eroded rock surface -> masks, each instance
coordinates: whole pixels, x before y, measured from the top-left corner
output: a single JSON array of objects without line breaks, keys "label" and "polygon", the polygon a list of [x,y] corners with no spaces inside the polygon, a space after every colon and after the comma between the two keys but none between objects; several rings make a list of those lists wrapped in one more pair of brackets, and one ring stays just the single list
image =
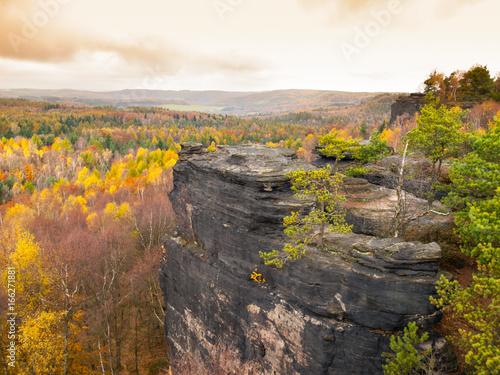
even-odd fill
[{"label": "eroded rock surface", "polygon": [[420,110],[423,104],[425,98],[425,94],[417,93],[413,93],[408,96],[400,96],[396,101],[391,107],[391,114],[390,125],[394,124],[398,118],[402,118],[409,119],[413,117],[416,113],[420,113]]},{"label": "eroded rock surface", "polygon": [[[366,178],[345,178],[344,181],[346,200],[343,205],[346,212],[346,221],[353,226],[352,232],[370,235],[389,235],[388,230],[391,226],[393,220],[398,206],[398,199],[397,192],[382,185],[370,184],[368,176],[363,176]],[[445,216],[431,212],[420,217],[423,214],[428,211],[427,201],[416,197],[410,193],[405,193],[405,202],[407,209],[406,216],[409,218],[413,216],[419,218],[409,223],[409,227],[416,229],[420,229],[440,227],[445,228],[449,227],[453,220],[453,216]],[[437,212],[447,213],[446,208],[436,201],[433,205],[432,209]]]},{"label": "eroded rock surface", "polygon": [[[403,182],[403,190],[404,190],[419,198],[426,199],[431,189],[430,179],[432,168],[430,161],[423,159],[415,159],[407,156],[405,166],[405,170]],[[365,165],[370,171],[363,177],[370,183],[389,188],[394,189],[397,185],[399,181],[399,171],[401,167],[402,160],[402,156],[398,155],[391,155],[373,164]],[[448,194],[446,191],[439,190],[435,192],[434,200],[440,200]],[[442,174],[448,174],[447,164],[443,164],[442,169]]]},{"label": "eroded rock surface", "polygon": [[[427,327],[439,321],[440,315],[429,302],[437,281],[440,249],[436,244],[407,243],[397,239],[380,239],[358,234],[328,235],[323,250],[312,248],[303,260],[287,263],[280,271],[263,265],[258,252],[282,248],[284,239],[282,219],[292,211],[310,209],[312,204],[295,199],[285,176],[287,171],[313,167],[297,159],[292,151],[261,146],[223,147],[216,153],[185,155],[174,168],[174,189],[169,196],[179,221],[177,237],[165,239],[165,258],[160,269],[160,280],[167,307],[165,325],[172,352],[206,353],[220,341],[233,344],[245,359],[258,360],[263,374],[381,374],[383,361],[381,353],[389,350],[389,337],[393,331],[400,330],[410,321],[417,321]],[[263,284],[251,280],[250,274],[257,268],[266,280]]]}]

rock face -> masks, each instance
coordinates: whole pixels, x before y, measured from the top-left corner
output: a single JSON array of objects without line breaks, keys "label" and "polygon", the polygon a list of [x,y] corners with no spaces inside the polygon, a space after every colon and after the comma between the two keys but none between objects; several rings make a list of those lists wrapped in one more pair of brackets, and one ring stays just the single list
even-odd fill
[{"label": "rock face", "polygon": [[[370,235],[385,235],[395,215],[398,203],[398,199],[396,191],[388,188],[380,184],[373,184],[369,182],[376,173],[370,173],[362,178],[348,178],[344,179],[344,185],[346,196],[346,200],[343,205],[346,212],[346,221],[353,226],[352,232]],[[411,222],[409,226],[414,228],[445,227],[449,227],[453,220],[453,216],[445,216],[433,213],[429,213]],[[416,197],[410,193],[406,193],[407,216],[418,216],[427,211],[427,201]],[[434,202],[433,209],[439,212],[446,212],[446,209],[438,202]],[[397,179],[394,184],[394,187],[397,183]],[[407,183],[412,182],[407,179]],[[380,175],[388,177],[387,175]]]},{"label": "rock face", "polygon": [[[428,327],[440,320],[440,315],[429,302],[429,296],[433,295],[438,276],[439,246],[435,244],[408,243],[398,239],[382,239],[356,234],[326,236],[324,249],[311,248],[303,259],[288,263],[280,270],[264,266],[258,252],[282,248],[284,239],[282,219],[292,211],[309,210],[312,204],[295,199],[285,176],[286,171],[313,167],[297,159],[292,151],[261,146],[224,147],[215,153],[184,155],[174,169],[174,188],[170,196],[178,221],[177,237],[165,239],[165,257],[160,270],[160,280],[167,308],[165,327],[173,354],[187,352],[205,355],[219,342],[233,344],[244,359],[257,361],[263,374],[382,374],[381,352],[389,351],[389,337],[393,331],[400,330],[410,321],[418,321],[421,326]],[[267,281],[260,284],[249,277],[256,267]]]},{"label": "rock face", "polygon": [[420,113],[420,109],[425,98],[425,94],[417,93],[413,93],[408,96],[403,96],[399,97],[396,101],[391,107],[391,114],[390,125],[393,125],[399,117],[406,117],[409,119],[415,115],[416,113]]},{"label": "rock face", "polygon": [[[407,156],[405,166],[405,176],[403,182],[403,190],[419,198],[426,199],[431,189],[430,177],[432,172],[432,164],[427,159],[415,159]],[[402,160],[402,156],[398,155],[391,155],[373,164],[365,165],[371,171],[362,177],[370,183],[388,188],[393,189],[397,186],[399,178],[399,172]],[[439,190],[435,192],[434,200],[440,200],[448,195],[448,191]],[[442,174],[448,174],[448,165],[443,163],[442,170]]]}]

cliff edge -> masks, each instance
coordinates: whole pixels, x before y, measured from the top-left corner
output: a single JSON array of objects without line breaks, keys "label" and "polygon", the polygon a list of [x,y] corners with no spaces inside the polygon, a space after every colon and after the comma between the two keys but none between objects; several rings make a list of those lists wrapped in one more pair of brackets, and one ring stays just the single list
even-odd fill
[{"label": "cliff edge", "polygon": [[421,93],[413,93],[408,96],[400,96],[396,101],[391,107],[391,118],[389,124],[391,125],[395,124],[399,117],[408,120],[412,118],[416,113],[420,113],[420,110],[423,105],[424,100],[426,95]]},{"label": "cliff edge", "polygon": [[[213,153],[205,153],[197,144],[183,149],[179,162],[174,168],[174,186],[170,198],[178,220],[176,237],[164,239],[165,254],[160,271],[160,281],[166,304],[165,328],[172,354],[187,352],[207,356],[213,347],[221,342],[235,346],[243,359],[257,361],[263,374],[382,374],[382,352],[388,352],[390,335],[404,327],[410,321],[417,321],[420,326],[429,327],[439,321],[441,315],[429,302],[429,296],[435,293],[441,249],[434,243],[405,242],[400,239],[381,239],[360,234],[328,235],[325,240],[327,247],[322,251],[313,249],[301,260],[288,263],[280,270],[264,266],[258,252],[282,248],[284,239],[282,219],[292,211],[311,209],[310,203],[296,199],[285,176],[288,171],[315,167],[298,159],[293,151],[255,145],[224,147]],[[250,274],[257,268],[267,282],[259,283],[251,279]]]}]

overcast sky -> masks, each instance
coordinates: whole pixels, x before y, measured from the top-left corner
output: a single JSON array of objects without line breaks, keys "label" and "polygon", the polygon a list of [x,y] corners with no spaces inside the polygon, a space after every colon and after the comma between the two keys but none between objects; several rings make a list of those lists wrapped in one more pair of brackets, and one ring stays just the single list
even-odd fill
[{"label": "overcast sky", "polygon": [[448,74],[457,69],[467,70],[474,64],[487,65],[493,76],[500,72],[499,35],[497,28],[500,4],[497,0],[137,0],[0,0],[0,88],[66,88],[102,91],[129,88],[252,91],[279,89],[324,89],[328,90],[414,92],[434,68]]}]

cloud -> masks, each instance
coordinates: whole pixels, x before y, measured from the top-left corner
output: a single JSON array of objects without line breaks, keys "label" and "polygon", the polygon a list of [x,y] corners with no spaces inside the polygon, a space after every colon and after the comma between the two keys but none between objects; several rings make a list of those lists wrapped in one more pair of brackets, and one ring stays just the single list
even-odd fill
[{"label": "cloud", "polygon": [[[244,71],[256,71],[262,68],[261,63],[235,56],[231,59],[224,59],[207,57],[174,47],[163,38],[155,36],[138,37],[133,40],[122,41],[114,40],[101,35],[91,35],[73,30],[61,29],[56,26],[53,20],[69,0],[52,0],[52,6],[48,8],[41,7],[42,2],[33,8],[31,0],[0,0],[0,57],[24,61],[55,63],[73,62],[85,55],[90,56],[96,53],[108,53],[118,58],[127,65],[146,66],[153,67],[160,66],[162,71],[166,74],[173,74],[184,68],[202,69],[208,72],[219,71],[239,72]],[[46,0],[45,4],[51,3]]]},{"label": "cloud", "polygon": [[387,0],[298,0],[299,3],[305,8],[309,10],[315,10],[321,8],[323,9],[328,8],[334,7],[339,15],[352,14],[357,13],[366,9],[370,9],[375,6],[378,6],[382,4],[387,4]]},{"label": "cloud", "polygon": [[[346,16],[353,16],[366,11],[379,7],[387,7],[389,0],[297,0],[300,5],[304,8],[312,11],[317,10],[332,10],[336,15],[339,20],[345,19]],[[485,0],[440,0],[435,2],[436,9],[439,14],[451,13],[452,14],[458,11],[464,6],[471,5],[484,1]],[[416,2],[416,0],[399,0],[402,5],[406,3]]]},{"label": "cloud", "polygon": [[454,15],[460,11],[464,7],[473,5],[478,4],[485,0],[441,0],[436,6],[436,13],[438,17],[443,18],[448,18]]}]

